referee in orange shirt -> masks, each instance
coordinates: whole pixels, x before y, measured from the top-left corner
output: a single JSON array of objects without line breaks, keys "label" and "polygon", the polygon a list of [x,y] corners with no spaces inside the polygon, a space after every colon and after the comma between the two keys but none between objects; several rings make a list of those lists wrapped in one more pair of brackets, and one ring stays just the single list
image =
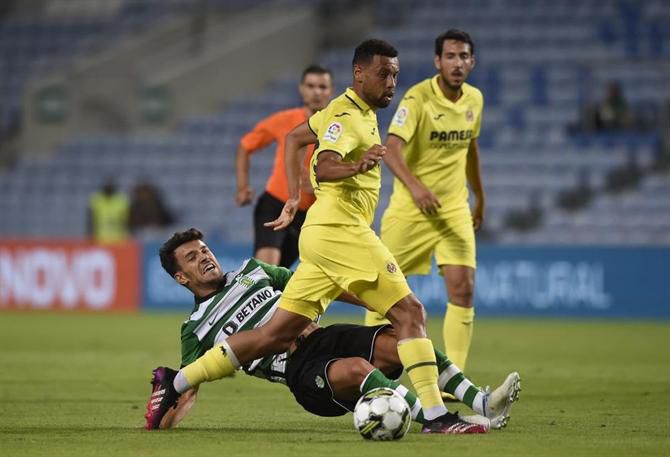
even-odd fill
[{"label": "referee in orange shirt", "polygon": [[[299,92],[303,101],[303,106],[277,112],[258,122],[254,128],[242,137],[236,155],[237,194],[235,198],[238,206],[248,205],[254,197],[254,191],[249,182],[249,156],[273,142],[277,143],[273,170],[266,184],[265,192],[259,197],[254,210],[254,257],[264,262],[289,268],[298,258],[298,238],[307,210],[315,198],[307,178],[302,180],[306,187],[301,189],[299,210],[291,224],[286,230],[275,231],[271,228],[265,227],[264,223],[278,218],[288,197],[288,191],[285,167],[285,137],[293,129],[304,122],[313,114],[322,109],[329,103],[333,92],[332,73],[327,69],[313,64],[304,70],[299,87]],[[306,152],[304,173],[307,177],[307,169],[313,150],[313,144]]]}]

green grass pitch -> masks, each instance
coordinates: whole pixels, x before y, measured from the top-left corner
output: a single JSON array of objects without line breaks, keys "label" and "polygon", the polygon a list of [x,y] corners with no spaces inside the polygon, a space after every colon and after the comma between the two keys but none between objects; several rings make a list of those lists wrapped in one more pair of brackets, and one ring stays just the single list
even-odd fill
[{"label": "green grass pitch", "polygon": [[[204,386],[192,413],[176,430],[147,432],[141,429],[151,369],[158,364],[178,365],[180,314],[113,315],[0,313],[0,456],[243,456],[433,456],[670,456],[670,323],[576,320],[478,319],[468,369],[469,376],[478,384],[498,384],[510,370],[521,372],[523,390],[507,428],[484,435],[458,436],[422,436],[415,425],[404,440],[388,443],[366,442],[354,431],[350,414],[339,418],[319,418],[302,411],[285,387],[241,375]],[[430,333],[437,342],[440,338],[441,319],[437,316],[431,319]]]}]

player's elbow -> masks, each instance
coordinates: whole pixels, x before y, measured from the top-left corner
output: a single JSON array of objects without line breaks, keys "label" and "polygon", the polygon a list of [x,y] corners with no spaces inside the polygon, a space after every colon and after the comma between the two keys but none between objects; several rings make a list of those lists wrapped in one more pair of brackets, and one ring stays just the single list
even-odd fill
[{"label": "player's elbow", "polygon": [[320,158],[316,165],[314,172],[315,172],[315,177],[317,182],[323,182],[334,181],[340,179],[345,176],[340,176],[340,174],[333,163],[333,160],[329,158],[322,159]]},{"label": "player's elbow", "polygon": [[317,167],[315,169],[315,178],[317,182],[323,182],[328,181],[328,175],[326,171],[323,166],[319,166],[317,163]]}]

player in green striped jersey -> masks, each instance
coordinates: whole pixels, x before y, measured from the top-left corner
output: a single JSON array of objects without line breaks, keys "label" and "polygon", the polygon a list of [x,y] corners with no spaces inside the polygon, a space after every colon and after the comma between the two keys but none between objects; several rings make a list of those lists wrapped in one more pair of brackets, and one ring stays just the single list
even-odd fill
[{"label": "player in green striped jersey", "polygon": [[[257,359],[243,367],[246,373],[289,386],[297,401],[307,410],[321,416],[338,416],[350,411],[361,394],[378,387],[390,387],[399,392],[411,405],[413,420],[423,423],[421,404],[413,393],[386,376],[398,377],[403,370],[397,351],[397,339],[392,326],[367,327],[354,325],[336,325],[322,328],[312,323],[286,353]],[[166,271],[195,295],[195,304],[190,316],[181,326],[182,366],[187,365],[213,347],[222,343],[230,335],[262,325],[269,319],[276,309],[278,299],[292,274],[291,270],[266,264],[255,259],[247,259],[237,270],[223,274],[216,258],[203,241],[203,234],[194,228],[176,234],[161,247],[161,261]],[[465,426],[482,431],[490,427],[501,428],[506,424],[511,404],[518,397],[519,381],[517,373],[511,374],[499,388],[489,394],[478,389],[440,352],[436,351],[440,374],[440,388],[455,395],[476,412],[487,417],[471,416]],[[157,406],[156,399],[164,394],[166,382],[172,383],[176,371],[161,367],[154,371],[152,396],[147,406],[147,428],[169,428],[179,422],[195,402],[197,389],[191,389],[182,395],[177,405],[158,423],[152,423],[152,412]],[[344,294],[341,298],[356,304],[363,305],[356,297]],[[462,433],[463,424],[457,430]]]}]

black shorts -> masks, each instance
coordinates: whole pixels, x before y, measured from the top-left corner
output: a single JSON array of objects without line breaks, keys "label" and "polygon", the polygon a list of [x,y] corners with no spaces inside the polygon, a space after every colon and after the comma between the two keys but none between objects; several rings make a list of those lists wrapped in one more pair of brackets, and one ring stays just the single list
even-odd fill
[{"label": "black shorts", "polygon": [[274,220],[280,215],[285,203],[266,192],[264,192],[258,199],[254,211],[254,229],[255,233],[254,246],[254,252],[261,248],[270,247],[280,249],[281,253],[281,258],[280,265],[288,268],[299,258],[298,241],[300,231],[305,219],[306,211],[297,211],[292,223],[285,229],[276,231],[271,228],[265,227],[264,223]]},{"label": "black shorts", "polygon": [[[326,375],[329,364],[339,359],[353,357],[360,357],[371,363],[376,337],[387,325],[369,327],[347,324],[338,324],[318,329],[311,333],[290,357],[287,362],[286,369],[286,381],[297,402],[307,411],[316,415],[328,417],[343,415],[353,410],[356,402],[339,401],[335,399]],[[398,370],[399,377],[402,370]]]}]

